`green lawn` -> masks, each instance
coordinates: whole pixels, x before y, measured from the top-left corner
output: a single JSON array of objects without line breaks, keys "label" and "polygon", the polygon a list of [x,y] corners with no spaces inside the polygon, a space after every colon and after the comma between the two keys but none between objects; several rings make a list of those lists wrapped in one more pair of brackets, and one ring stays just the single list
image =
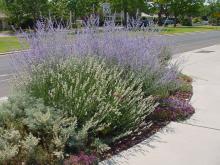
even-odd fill
[{"label": "green lawn", "polygon": [[172,34],[179,33],[194,32],[203,32],[207,31],[220,30],[220,27],[218,26],[193,26],[191,27],[181,26],[179,27],[175,27],[177,28],[171,27],[165,27],[163,30],[162,34]]},{"label": "green lawn", "polygon": [[0,37],[0,53],[9,52],[11,51],[20,50],[22,47],[17,38],[15,37]]}]

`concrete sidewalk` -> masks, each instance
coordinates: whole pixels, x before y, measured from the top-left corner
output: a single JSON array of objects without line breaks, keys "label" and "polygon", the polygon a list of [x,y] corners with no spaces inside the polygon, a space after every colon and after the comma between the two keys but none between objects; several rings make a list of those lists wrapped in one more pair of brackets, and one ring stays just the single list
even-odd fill
[{"label": "concrete sidewalk", "polygon": [[123,152],[119,155],[115,156],[110,160],[99,163],[103,165],[109,164],[122,165],[220,165],[220,45],[217,45],[182,54],[181,57],[185,59],[185,61],[183,72],[193,77],[194,79],[194,94],[191,102],[196,109],[196,114],[189,120],[182,123],[170,123],[165,129],[132,148]]}]

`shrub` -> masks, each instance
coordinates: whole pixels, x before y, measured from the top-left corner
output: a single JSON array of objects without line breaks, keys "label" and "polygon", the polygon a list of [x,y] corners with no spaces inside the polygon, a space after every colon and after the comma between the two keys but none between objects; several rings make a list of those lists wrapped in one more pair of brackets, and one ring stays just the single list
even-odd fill
[{"label": "shrub", "polygon": [[171,98],[162,99],[160,105],[160,107],[156,108],[156,109],[153,114],[152,114],[150,118],[155,121],[173,121],[184,120],[187,118],[191,117],[194,112],[195,112],[194,108],[190,105],[189,101],[182,100],[177,98],[175,98],[169,97]]},{"label": "shrub", "polygon": [[185,26],[192,26],[192,22],[191,18],[183,18],[181,22],[182,25]]},{"label": "shrub", "polygon": [[77,156],[71,155],[69,159],[65,160],[64,165],[89,165],[98,164],[97,162],[97,158],[95,156],[91,155],[86,155],[86,154],[82,152]]},{"label": "shrub", "polygon": [[[101,129],[99,124],[100,122],[103,129],[102,134],[114,136],[118,136],[122,133],[130,132],[135,127],[142,123],[145,117],[154,109],[153,98],[145,98],[144,93],[142,90],[142,79],[137,77],[134,73],[124,70],[122,68],[112,65],[110,67],[107,61],[95,58],[86,58],[81,59],[75,58],[66,60],[52,67],[45,63],[37,66],[33,71],[25,85],[26,92],[35,97],[43,99],[45,104],[59,109],[71,116],[76,116],[78,121],[78,127],[81,128],[86,125],[92,128],[86,128],[95,131],[95,129]],[[96,123],[94,126],[89,126],[92,122]]]},{"label": "shrub", "polygon": [[201,23],[202,22],[202,18],[198,17],[196,17],[192,19],[192,22],[195,23]]},{"label": "shrub", "polygon": [[112,63],[133,71],[140,77],[142,78],[145,83],[145,94],[149,96],[152,95],[156,95],[164,97],[168,95],[170,91],[174,90],[178,84],[176,81],[178,73],[178,67],[170,64],[171,55],[171,51],[167,43],[157,36],[153,36],[148,33],[145,35],[140,35],[141,33],[136,33],[129,29],[119,29],[113,24],[108,23],[101,32],[99,28],[92,26],[97,20],[93,20],[90,26],[87,27],[73,33],[67,29],[59,25],[58,28],[54,28],[52,23],[46,24],[38,22],[36,33],[34,34],[23,33],[22,38],[26,38],[26,39],[30,46],[30,51],[22,53],[23,58],[19,57],[18,61],[20,61],[24,67],[25,65],[27,73],[32,70],[31,67],[37,65],[43,61],[49,61],[56,64],[60,60],[70,57],[79,57],[77,58],[96,56],[106,59]]},{"label": "shrub", "polygon": [[58,160],[62,158],[65,146],[69,137],[75,134],[76,118],[72,117],[68,117],[63,113],[53,108],[48,107],[44,105],[42,99],[36,99],[27,95],[17,95],[19,96],[10,97],[7,102],[0,106],[0,129],[1,133],[0,140],[0,162],[4,164],[11,163],[23,162],[31,164],[33,163],[44,164],[55,164]]},{"label": "shrub", "polygon": [[192,93],[193,91],[192,85],[191,85],[193,81],[192,78],[186,75],[182,74],[181,73],[178,77],[179,82],[180,82],[178,87],[177,90],[183,92],[187,92]]}]

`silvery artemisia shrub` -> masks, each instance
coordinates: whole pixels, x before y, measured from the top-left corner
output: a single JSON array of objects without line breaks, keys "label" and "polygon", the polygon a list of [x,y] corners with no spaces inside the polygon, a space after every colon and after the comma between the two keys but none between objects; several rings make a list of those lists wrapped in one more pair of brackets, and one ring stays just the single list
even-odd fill
[{"label": "silvery artemisia shrub", "polygon": [[57,160],[62,159],[64,154],[64,149],[70,137],[76,134],[77,119],[74,117],[67,116],[62,112],[56,109],[51,107],[45,106],[42,99],[36,99],[28,95],[22,94],[9,98],[7,102],[0,105],[0,163],[7,164],[19,164],[23,162],[29,164],[53,164],[57,163]]}]

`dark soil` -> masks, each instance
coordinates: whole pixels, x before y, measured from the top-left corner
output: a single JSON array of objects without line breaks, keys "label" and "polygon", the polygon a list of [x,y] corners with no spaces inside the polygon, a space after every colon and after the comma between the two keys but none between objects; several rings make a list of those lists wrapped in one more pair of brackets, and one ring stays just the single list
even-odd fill
[{"label": "dark soil", "polygon": [[134,146],[145,140],[150,137],[163,128],[168,124],[170,123],[168,122],[153,122],[148,126],[144,128],[139,129],[139,131],[128,136],[127,137],[120,140],[111,145],[110,144],[111,150],[108,151],[99,156],[100,160],[104,160],[112,157],[112,156],[117,154]]}]

